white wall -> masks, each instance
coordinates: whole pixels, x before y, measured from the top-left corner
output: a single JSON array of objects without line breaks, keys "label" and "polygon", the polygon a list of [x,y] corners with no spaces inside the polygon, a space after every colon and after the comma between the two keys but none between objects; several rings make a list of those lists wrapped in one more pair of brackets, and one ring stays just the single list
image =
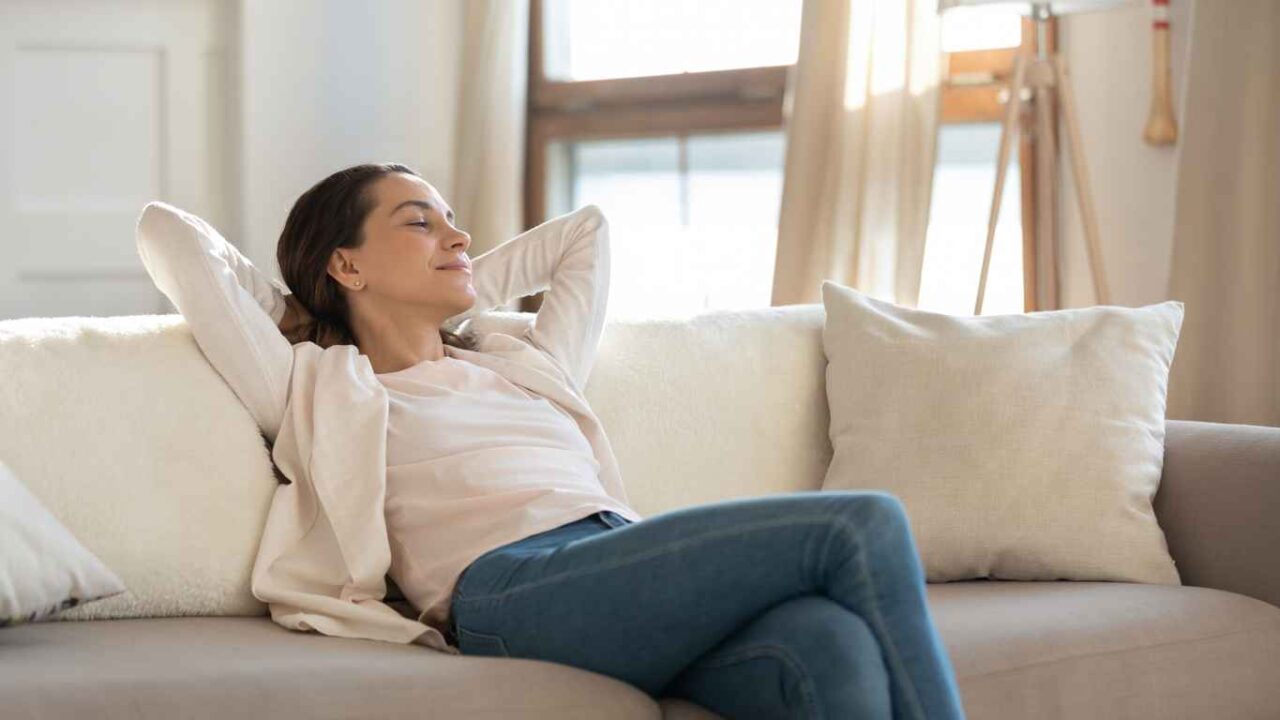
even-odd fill
[{"label": "white wall", "polygon": [[[1152,89],[1152,39],[1150,9],[1144,4],[1118,10],[1064,16],[1060,21],[1060,45],[1071,70],[1105,262],[1113,304],[1134,306],[1162,301],[1168,297],[1179,145],[1153,148],[1142,140]],[[1061,162],[1063,177],[1061,199],[1063,306],[1076,307],[1095,304],[1084,238],[1066,155]],[[1175,108],[1181,131],[1190,21],[1195,0],[1170,0],[1172,75]],[[1067,131],[1062,127],[1059,135],[1065,140]]]},{"label": "white wall", "polygon": [[398,161],[416,169],[447,198],[453,191],[453,152],[463,0],[239,0],[238,13],[241,137],[239,165],[240,214],[236,221],[242,249],[257,266],[279,278],[274,248],[289,209],[297,196],[331,172],[359,162]]}]

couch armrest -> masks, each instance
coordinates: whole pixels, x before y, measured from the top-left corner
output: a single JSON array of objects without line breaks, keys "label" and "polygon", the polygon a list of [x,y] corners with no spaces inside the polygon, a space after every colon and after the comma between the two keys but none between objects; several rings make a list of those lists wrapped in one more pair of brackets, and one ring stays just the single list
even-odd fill
[{"label": "couch armrest", "polygon": [[1152,504],[1184,584],[1221,589],[1246,595],[1280,606],[1280,428],[1275,427],[1169,420],[1166,424],[1165,452],[1162,481]]}]

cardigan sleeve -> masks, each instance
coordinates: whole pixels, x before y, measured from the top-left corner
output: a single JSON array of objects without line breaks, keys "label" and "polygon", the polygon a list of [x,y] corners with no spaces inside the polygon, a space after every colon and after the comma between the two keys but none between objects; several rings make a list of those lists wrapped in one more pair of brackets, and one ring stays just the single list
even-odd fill
[{"label": "cardigan sleeve", "polygon": [[446,327],[459,324],[469,318],[515,299],[546,290],[542,303],[525,337],[530,343],[550,356],[568,373],[578,389],[583,389],[593,366],[606,315],[610,278],[609,222],[598,206],[592,204],[549,220],[514,237],[472,260],[473,284],[477,294],[475,304],[468,310],[447,320]]},{"label": "cardigan sleeve", "polygon": [[185,318],[202,352],[246,407],[269,442],[275,442],[284,415],[293,360],[293,347],[277,327],[285,312],[286,286],[262,274],[244,255],[201,218],[165,203],[157,201],[146,204],[135,227],[137,250],[152,281]]}]

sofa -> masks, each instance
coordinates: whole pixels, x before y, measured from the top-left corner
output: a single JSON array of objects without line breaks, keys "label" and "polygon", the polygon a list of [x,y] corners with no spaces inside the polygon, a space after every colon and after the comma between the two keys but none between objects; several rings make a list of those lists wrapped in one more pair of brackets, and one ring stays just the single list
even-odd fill
[{"label": "sofa", "polygon": [[[0,456],[75,536],[124,579],[128,592],[64,611],[53,619],[0,629],[0,715],[6,718],[337,718],[341,717],[540,718],[715,718],[712,713],[680,698],[653,698],[618,680],[576,668],[528,659],[451,656],[420,647],[291,631],[276,625],[248,587],[261,525],[280,477],[252,420],[204,358],[179,314],[141,316],[40,318],[0,321]],[[1167,421],[1164,467],[1154,507],[1184,585],[1161,586],[1111,582],[974,580],[927,585],[931,611],[956,670],[967,716],[976,720],[1016,718],[1280,718],[1280,428]],[[609,433],[634,508],[646,516],[689,505],[782,492],[818,491],[831,456],[822,346],[823,306],[811,304],[701,314],[685,319],[609,322],[585,394]],[[471,321],[476,331],[519,333],[532,314],[490,310]],[[407,615],[416,614],[388,578],[388,604]]]}]

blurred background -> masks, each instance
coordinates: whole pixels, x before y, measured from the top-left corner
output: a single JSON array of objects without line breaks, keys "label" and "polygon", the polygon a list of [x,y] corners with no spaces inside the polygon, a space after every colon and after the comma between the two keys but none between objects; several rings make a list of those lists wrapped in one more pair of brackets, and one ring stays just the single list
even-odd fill
[{"label": "blurred background", "polygon": [[[274,243],[296,196],[333,171],[361,162],[398,161],[413,167],[439,189],[473,238],[472,257],[555,215],[594,202],[609,216],[613,241],[610,319],[688,316],[709,311],[820,301],[821,280],[832,279],[884,299],[943,313],[973,313],[1014,57],[1057,52],[1069,65],[1112,304],[1139,305],[1194,295],[1207,315],[1240,317],[1254,378],[1235,392],[1262,396],[1233,409],[1186,409],[1206,419],[1260,421],[1280,413],[1277,258],[1266,243],[1224,255],[1236,265],[1204,269],[1205,233],[1183,238],[1177,229],[1240,214],[1237,197],[1212,208],[1178,207],[1207,177],[1277,193],[1276,41],[1261,32],[1277,23],[1276,2],[1242,0],[1233,15],[1204,0],[1170,0],[1165,11],[1172,51],[1168,75],[1181,135],[1176,143],[1156,147],[1142,140],[1153,88],[1152,4],[1138,0],[1049,19],[1044,34],[1015,6],[940,11],[937,0],[171,0],[0,0],[0,238],[8,261],[0,269],[0,318],[174,312],[141,268],[132,239],[137,214],[147,201],[160,198],[203,216],[266,272],[278,278]],[[1068,144],[1064,127],[1039,135],[1024,109],[1009,157],[982,314],[1082,307],[1096,303],[1073,174],[1064,158],[1047,193],[1033,183],[1038,143]],[[1276,238],[1275,215],[1249,209],[1260,219],[1214,240],[1220,246]],[[1234,130],[1195,119],[1205,107],[1253,119]],[[1238,173],[1245,140],[1266,160],[1253,175]],[[1222,336],[1191,337],[1182,342],[1220,348]],[[1204,153],[1225,158],[1218,169],[1204,165]],[[537,310],[536,295],[511,308]],[[1209,80],[1235,77],[1224,91]]]}]

